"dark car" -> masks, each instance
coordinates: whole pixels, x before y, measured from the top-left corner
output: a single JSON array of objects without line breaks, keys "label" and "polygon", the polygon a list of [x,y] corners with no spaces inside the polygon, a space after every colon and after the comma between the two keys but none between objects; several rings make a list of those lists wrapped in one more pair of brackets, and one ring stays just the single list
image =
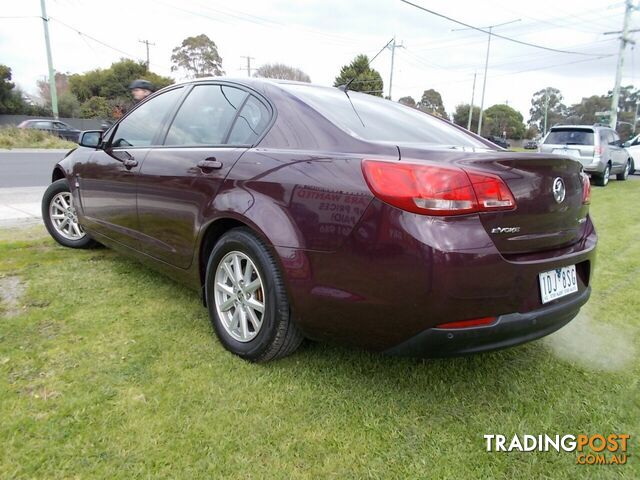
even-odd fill
[{"label": "dark car", "polygon": [[537,150],[538,146],[538,143],[534,140],[529,140],[524,143],[524,149],[531,150]]},{"label": "dark car", "polygon": [[30,120],[25,120],[18,125],[19,128],[43,130],[53,135],[55,135],[63,139],[75,142],[78,142],[81,131],[72,127],[65,123],[57,120],[47,119],[32,119]]},{"label": "dark car", "polygon": [[68,247],[85,248],[98,242],[132,256],[203,293],[216,335],[227,349],[250,361],[265,361],[292,353],[305,338],[357,345],[397,355],[438,356],[469,353],[511,346],[547,335],[569,322],[588,299],[597,237],[589,215],[589,183],[577,161],[564,156],[507,152],[449,122],[381,98],[334,88],[259,79],[234,80],[200,79],[168,87],[148,98],[107,131],[84,132],[79,146],[56,166],[42,203],[44,222],[54,239]]},{"label": "dark car", "polygon": [[490,135],[490,136],[486,137],[489,141],[505,149],[509,149],[511,145],[504,139],[502,137]]}]

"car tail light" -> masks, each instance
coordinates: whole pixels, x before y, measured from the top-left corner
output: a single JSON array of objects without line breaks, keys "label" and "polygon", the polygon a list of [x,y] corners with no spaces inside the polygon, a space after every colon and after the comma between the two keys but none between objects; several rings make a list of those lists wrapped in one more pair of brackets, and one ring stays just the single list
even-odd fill
[{"label": "car tail light", "polygon": [[496,321],[496,317],[483,317],[481,318],[472,319],[466,320],[449,322],[441,324],[437,324],[435,328],[450,329],[458,329],[489,325],[494,323]]},{"label": "car tail light", "polygon": [[583,204],[589,204],[590,202],[591,187],[590,180],[589,176],[585,173],[581,171],[582,191],[582,200]]},{"label": "car tail light", "polygon": [[603,151],[603,147],[602,145],[598,145],[594,147],[594,155],[597,156],[602,155]]},{"label": "car tail light", "polygon": [[364,176],[372,192],[380,199],[392,205],[407,211],[420,214],[441,216],[465,214],[477,212],[514,209],[516,204],[513,196],[505,183],[498,176],[472,171],[466,171],[458,167],[368,160],[363,160],[362,167]]}]

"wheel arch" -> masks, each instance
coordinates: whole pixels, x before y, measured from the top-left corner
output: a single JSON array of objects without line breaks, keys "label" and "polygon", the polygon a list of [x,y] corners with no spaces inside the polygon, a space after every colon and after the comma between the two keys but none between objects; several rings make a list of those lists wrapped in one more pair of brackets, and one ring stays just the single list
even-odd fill
[{"label": "wheel arch", "polygon": [[58,180],[66,178],[65,172],[64,171],[62,167],[58,165],[57,164],[52,173],[52,183]]}]

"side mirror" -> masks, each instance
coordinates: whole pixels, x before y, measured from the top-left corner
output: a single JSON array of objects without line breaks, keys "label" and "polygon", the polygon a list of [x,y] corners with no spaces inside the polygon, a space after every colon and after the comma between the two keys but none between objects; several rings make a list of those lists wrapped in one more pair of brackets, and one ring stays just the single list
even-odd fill
[{"label": "side mirror", "polygon": [[99,130],[90,130],[88,131],[84,131],[80,134],[79,143],[80,146],[97,149],[99,148],[102,142],[102,136],[103,132]]}]

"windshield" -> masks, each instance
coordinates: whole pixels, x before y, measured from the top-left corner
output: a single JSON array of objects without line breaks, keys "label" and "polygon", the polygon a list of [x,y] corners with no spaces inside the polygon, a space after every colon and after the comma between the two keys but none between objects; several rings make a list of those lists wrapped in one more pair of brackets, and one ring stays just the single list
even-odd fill
[{"label": "windshield", "polygon": [[553,129],[548,135],[544,143],[547,144],[553,144],[558,145],[562,144],[571,145],[594,145],[594,137],[593,130],[577,129]]},{"label": "windshield", "polygon": [[487,149],[491,148],[454,126],[411,107],[363,93],[349,91],[347,96],[344,91],[334,88],[289,84],[280,84],[281,88],[293,94],[308,104],[348,133],[364,140],[398,143],[415,143],[458,146]]}]

